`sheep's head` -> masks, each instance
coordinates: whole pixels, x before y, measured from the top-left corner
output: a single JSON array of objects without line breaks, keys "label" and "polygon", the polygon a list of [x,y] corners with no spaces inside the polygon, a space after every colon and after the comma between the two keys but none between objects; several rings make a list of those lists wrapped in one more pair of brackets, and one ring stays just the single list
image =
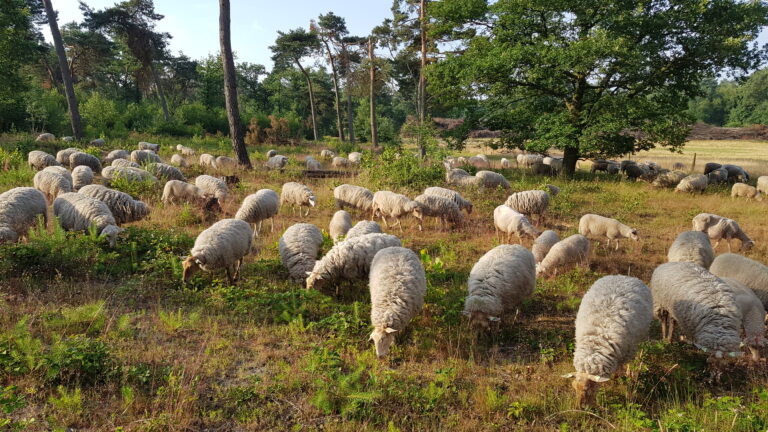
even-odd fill
[{"label": "sheep's head", "polygon": [[711,222],[712,218],[712,214],[700,214],[693,218],[692,222],[693,230],[696,231],[705,231],[707,227]]},{"label": "sheep's head", "polygon": [[315,207],[316,205],[316,198],[314,195],[310,195],[308,199],[309,204],[311,207]]},{"label": "sheep's head", "polygon": [[420,204],[416,203],[416,204],[412,211],[411,212],[414,217],[420,221],[424,220],[423,219],[423,210]]},{"label": "sheep's head", "polygon": [[754,241],[752,240],[746,240],[748,241],[743,241],[741,245],[741,249],[744,251],[749,251],[754,245]]},{"label": "sheep's head", "polygon": [[376,351],[377,357],[384,358],[388,353],[390,347],[394,341],[396,330],[389,327],[384,328],[378,327],[371,333],[370,338],[374,343]]},{"label": "sheep's head", "polygon": [[470,203],[466,208],[468,216],[469,215],[472,213],[473,209],[473,205]]},{"label": "sheep's head", "polygon": [[183,274],[182,279],[185,283],[189,281],[193,275],[201,270],[203,264],[199,258],[191,256],[182,261]]},{"label": "sheep's head", "polygon": [[18,241],[19,237],[15,230],[9,227],[0,227],[0,243],[10,242],[14,242]]},{"label": "sheep's head", "polygon": [[599,383],[605,382],[609,380],[609,378],[589,374],[581,372],[566,374],[562,377],[569,378],[575,378],[571,384],[576,392],[577,400],[578,405],[582,407],[587,406],[596,406],[596,397]]},{"label": "sheep's head", "polygon": [[545,277],[547,273],[547,268],[541,265],[541,263],[537,263],[536,266],[536,277]]},{"label": "sheep's head", "polygon": [[635,241],[639,241],[639,236],[636,229],[632,229],[629,233],[629,238]]},{"label": "sheep's head", "polygon": [[306,272],[307,276],[306,281],[306,290],[317,288],[318,289],[322,287],[326,282],[323,276],[322,272],[319,271],[318,268],[320,261],[316,261],[313,270],[310,272]]},{"label": "sheep's head", "polygon": [[117,238],[119,234],[125,230],[114,225],[107,225],[101,232],[100,237],[104,237],[108,239],[110,247],[115,247]]}]

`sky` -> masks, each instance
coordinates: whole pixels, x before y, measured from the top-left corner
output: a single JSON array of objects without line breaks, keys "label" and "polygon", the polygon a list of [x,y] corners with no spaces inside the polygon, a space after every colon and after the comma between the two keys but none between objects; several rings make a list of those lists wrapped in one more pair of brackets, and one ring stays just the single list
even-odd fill
[{"label": "sky", "polygon": [[[351,35],[366,35],[386,18],[391,16],[391,0],[288,0],[274,1],[230,0],[232,46],[238,61],[261,64],[271,70],[272,64],[270,46],[274,43],[278,30],[285,31],[299,27],[308,28],[310,20],[330,11],[345,18]],[[199,59],[219,52],[218,25],[219,5],[217,0],[155,0],[155,11],[166,16],[157,24],[157,30],[171,34],[170,47],[174,55],[181,52],[194,59]],[[82,22],[78,0],[52,0],[54,8],[58,11],[59,26],[72,21]],[[93,9],[101,9],[114,5],[117,0],[85,0]],[[46,25],[42,30],[50,42],[50,32]]]}]

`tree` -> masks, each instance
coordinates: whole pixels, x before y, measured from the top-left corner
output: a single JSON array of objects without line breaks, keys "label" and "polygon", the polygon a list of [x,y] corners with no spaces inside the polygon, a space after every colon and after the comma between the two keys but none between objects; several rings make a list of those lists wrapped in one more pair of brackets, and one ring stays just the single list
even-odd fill
[{"label": "tree", "polygon": [[319,16],[317,24],[311,22],[311,29],[317,33],[326,50],[328,61],[331,68],[332,74],[335,98],[335,106],[338,134],[340,140],[345,141],[344,131],[342,122],[340,98],[338,82],[337,63],[336,57],[331,50],[331,44],[337,45],[348,32],[345,21],[342,17],[337,16],[332,11],[327,14]]},{"label": "tree", "polygon": [[370,102],[370,111],[371,133],[371,142],[374,149],[378,148],[378,137],[376,107],[375,103],[376,97],[375,89],[376,77],[376,68],[374,54],[374,46],[375,46],[372,36],[368,41],[368,49],[370,73],[370,86],[369,84],[370,92],[369,96]]},{"label": "tree", "polygon": [[220,0],[219,34],[221,54],[224,73],[224,89],[226,104],[226,109],[229,123],[230,135],[235,153],[239,164],[249,169],[251,168],[251,163],[245,145],[243,128],[241,123],[237,93],[237,84],[236,73],[231,45],[230,28],[230,4],[229,0]]},{"label": "tree", "polygon": [[552,147],[564,150],[564,174],[572,176],[578,158],[621,155],[661,145],[676,149],[684,144],[691,118],[686,112],[688,100],[699,93],[702,79],[713,76],[721,70],[754,69],[766,54],[753,43],[761,27],[767,24],[768,9],[763,2],[676,0],[653,0],[641,3],[613,0],[566,2],[543,0],[502,0],[483,4],[475,10],[478,1],[444,0],[447,6],[432,12],[441,31],[461,34],[457,41],[463,54],[451,54],[430,69],[430,89],[442,98],[465,98],[478,100],[485,109],[485,125],[503,131],[503,144],[543,152]]},{"label": "tree", "polygon": [[319,39],[315,33],[300,28],[292,30],[287,33],[278,31],[278,36],[274,45],[269,47],[273,53],[272,59],[275,63],[275,69],[284,68],[291,64],[295,64],[304,76],[307,82],[310,102],[313,133],[314,140],[318,140],[317,124],[315,106],[314,93],[309,73],[301,63],[302,58],[309,56],[319,48]]},{"label": "tree", "polygon": [[92,88],[97,87],[94,76],[98,70],[106,66],[115,55],[115,44],[100,33],[81,28],[78,24],[73,22],[65,24],[62,28],[62,37],[68,59],[68,65],[72,78],[73,83],[80,83],[87,80],[86,85]]},{"label": "tree", "polygon": [[19,72],[22,65],[33,57],[36,45],[31,22],[29,18],[30,12],[23,0],[10,0],[3,2],[3,9],[0,15],[0,130],[4,131],[14,126],[17,127],[25,121],[24,101],[23,94],[29,88],[26,82]]},{"label": "tree", "polygon": [[60,71],[64,85],[66,98],[69,111],[72,130],[73,134],[76,139],[82,138],[82,132],[80,116],[77,99],[74,92],[74,88],[61,34],[58,27],[56,12],[54,11],[51,0],[43,0],[44,5],[59,63]]}]

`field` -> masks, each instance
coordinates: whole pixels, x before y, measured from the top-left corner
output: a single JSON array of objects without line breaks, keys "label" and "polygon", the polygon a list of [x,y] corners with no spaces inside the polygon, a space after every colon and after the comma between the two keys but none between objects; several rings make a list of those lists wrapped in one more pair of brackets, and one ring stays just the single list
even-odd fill
[{"label": "field", "polygon": [[[262,230],[259,252],[247,257],[240,282],[231,287],[222,272],[200,274],[188,285],[181,284],[181,263],[199,232],[209,225],[193,206],[163,206],[158,188],[144,186],[131,189],[154,209],[146,220],[129,225],[113,250],[95,235],[64,233],[52,223],[35,231],[27,243],[0,246],[0,428],[15,430],[326,430],[330,431],[557,430],[755,431],[768,429],[768,370],[739,360],[717,373],[708,371],[705,354],[685,344],[662,344],[657,321],[630,367],[632,374],[615,378],[602,386],[595,410],[577,408],[569,381],[560,376],[572,371],[573,322],[581,297],[595,279],[607,274],[628,274],[648,281],[655,266],[666,260],[666,250],[679,231],[690,229],[690,218],[704,210],[736,219],[757,244],[747,255],[765,262],[768,250],[765,202],[732,201],[725,186],[694,197],[581,171],[574,180],[536,177],[520,169],[502,170],[515,191],[555,184],[563,190],[552,202],[545,226],[565,236],[575,233],[580,215],[592,212],[614,217],[639,230],[640,242],[623,241],[617,252],[596,244],[589,270],[578,269],[549,280],[538,280],[535,294],[491,332],[475,338],[461,314],[469,269],[486,251],[499,244],[493,230],[492,210],[509,195],[504,191],[464,191],[476,208],[464,228],[443,231],[433,219],[419,233],[413,220],[403,220],[403,245],[420,253],[429,279],[425,310],[396,341],[387,359],[379,361],[368,338],[370,305],[365,281],[310,292],[289,281],[276,250],[282,230],[302,220],[326,229],[334,210],[332,188],[344,182],[416,195],[428,185],[442,185],[444,171],[438,159],[420,163],[408,155],[397,159],[387,153],[375,162],[366,161],[357,178],[309,180],[301,177],[303,155],[320,153],[321,145],[276,147],[292,159],[286,172],[240,171],[235,203],[224,208],[230,217],[243,197],[264,187],[278,191],[286,181],[303,181],[317,193],[319,205],[304,219],[283,208],[274,231]],[[695,141],[680,158],[689,163],[691,151],[698,154],[697,168],[710,160],[747,161],[768,171],[768,154],[761,143],[726,143]],[[39,147],[27,137],[0,137],[0,191],[30,183],[33,173],[25,164],[26,151]],[[224,138],[181,140],[162,137],[137,137],[131,140],[109,142],[108,148],[134,148],[139,139],[163,144],[162,159],[169,159],[178,142],[212,154],[232,154]],[[249,148],[255,166],[260,167],[270,146]],[[637,158],[652,159],[668,167],[673,161],[661,150]],[[194,165],[185,172],[190,179],[202,171]],[[50,153],[65,146],[41,146]],[[465,154],[477,154],[479,147],[470,147]]]}]

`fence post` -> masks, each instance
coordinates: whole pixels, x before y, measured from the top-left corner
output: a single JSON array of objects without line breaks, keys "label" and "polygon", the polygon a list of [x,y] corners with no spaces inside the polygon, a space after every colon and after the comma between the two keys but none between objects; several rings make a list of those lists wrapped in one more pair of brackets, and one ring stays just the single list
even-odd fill
[{"label": "fence post", "polygon": [[694,152],[693,159],[693,160],[691,168],[690,173],[693,173],[695,169],[696,163],[697,154],[695,153]]}]

